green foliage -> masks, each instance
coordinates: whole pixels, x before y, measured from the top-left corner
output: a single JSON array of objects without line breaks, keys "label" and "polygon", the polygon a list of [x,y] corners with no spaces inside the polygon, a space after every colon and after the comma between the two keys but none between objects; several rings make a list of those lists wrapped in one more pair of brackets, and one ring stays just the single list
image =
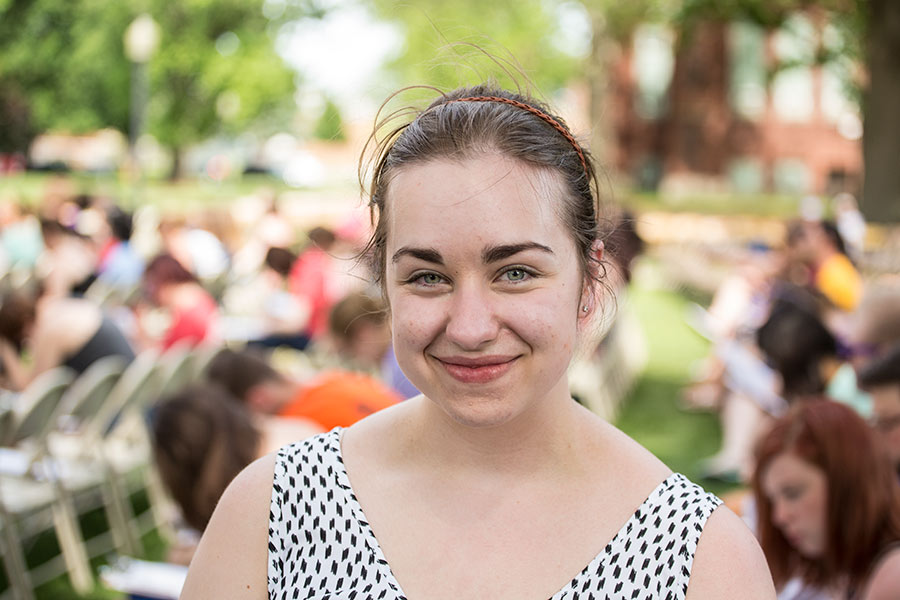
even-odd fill
[{"label": "green foliage", "polygon": [[582,0],[584,4],[591,14],[595,28],[602,28],[600,32],[594,31],[622,43],[626,42],[639,24],[650,22],[669,22],[680,7],[681,2],[677,0],[633,0],[626,2],[615,0]]},{"label": "green foliage", "polygon": [[405,48],[389,67],[397,78],[392,87],[399,83],[430,85],[443,89],[451,89],[463,85],[469,85],[493,78],[505,86],[528,88],[528,79],[540,90],[550,94],[562,87],[577,71],[578,59],[563,52],[554,42],[555,37],[568,35],[555,26],[554,3],[537,0],[502,0],[491,2],[480,0],[459,0],[452,2],[441,0],[423,0],[413,3],[398,3],[387,0],[372,0],[378,16],[399,25],[405,37]]},{"label": "green foliage", "polygon": [[[184,0],[175,4],[164,0],[147,0],[138,7],[133,3],[98,0],[1,0],[0,5],[0,83],[0,106],[13,105],[16,110],[0,115],[0,130],[5,128],[4,118],[16,125],[17,136],[0,136],[0,149],[24,149],[30,133],[51,130],[83,132],[106,126],[128,131],[131,66],[124,53],[123,34],[140,9],[148,11],[160,26],[160,46],[149,65],[151,94],[148,129],[164,143],[177,148],[221,131],[234,132],[259,122],[259,116],[284,117],[280,110],[291,102],[294,75],[274,52],[272,38],[278,26],[262,14],[263,0]],[[292,15],[307,9],[309,3],[286,2]]]},{"label": "green foliage", "polygon": [[266,17],[262,14],[261,3],[242,0],[190,0],[177,3],[155,0],[151,13],[160,25],[161,35],[160,50],[150,64],[152,97],[149,108],[150,131],[163,143],[176,149],[222,130],[235,132],[246,127],[261,115],[277,111],[292,98],[293,74],[274,53]]},{"label": "green foliage", "polygon": [[50,129],[80,132],[107,126],[125,129],[128,119],[128,64],[121,55],[122,30],[105,25],[109,23],[128,23],[128,6],[123,3],[110,3],[99,0],[7,0],[0,5],[0,81],[4,82],[2,96],[15,99],[18,110],[0,115],[0,130],[11,120],[28,122],[21,126],[26,133],[9,140],[0,139],[6,150],[23,150],[32,132]]},{"label": "green foliage", "polygon": [[340,141],[345,139],[342,120],[339,108],[331,99],[327,99],[323,112],[317,123],[313,134],[315,138],[330,141]]},{"label": "green foliage", "polygon": [[815,47],[809,56],[778,60],[768,68],[767,76],[770,82],[779,72],[797,67],[826,66],[840,77],[848,97],[860,103],[865,82],[861,80],[859,65],[865,62],[864,44],[866,39],[868,8],[867,0],[679,0],[681,6],[674,16],[674,22],[682,33],[682,37],[690,36],[692,29],[700,22],[713,20],[720,21],[746,21],[760,26],[767,30],[789,27],[791,18],[799,11],[812,10],[814,15],[823,17],[836,35],[817,35],[813,43]]}]

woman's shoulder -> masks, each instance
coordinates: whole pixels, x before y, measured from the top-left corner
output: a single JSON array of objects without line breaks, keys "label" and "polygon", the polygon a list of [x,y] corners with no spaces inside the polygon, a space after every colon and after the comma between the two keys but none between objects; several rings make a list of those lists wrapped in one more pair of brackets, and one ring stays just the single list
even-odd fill
[{"label": "woman's shoulder", "polygon": [[276,454],[269,454],[257,460],[244,469],[227,488],[216,508],[194,556],[181,597],[186,600],[219,597],[259,600],[267,598],[267,572],[268,518]]},{"label": "woman's shoulder", "polygon": [[725,506],[719,506],[707,520],[695,554],[687,596],[688,600],[701,598],[771,599],[776,597],[773,583],[762,551],[754,536],[738,516]]},{"label": "woman's shoulder", "polygon": [[873,568],[872,574],[869,580],[864,598],[868,600],[892,599],[900,597],[900,544],[894,543],[880,558]]}]

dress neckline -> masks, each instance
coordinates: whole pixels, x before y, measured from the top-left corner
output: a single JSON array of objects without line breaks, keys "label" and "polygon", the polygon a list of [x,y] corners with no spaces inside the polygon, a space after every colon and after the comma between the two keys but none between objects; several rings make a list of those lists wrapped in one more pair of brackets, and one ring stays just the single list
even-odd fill
[{"label": "dress neckline", "polygon": [[[408,600],[393,572],[358,500],[350,480],[344,463],[341,444],[344,428],[337,427],[328,433],[328,445],[338,464],[335,473],[340,488],[344,491],[346,501],[361,529],[366,543],[374,555],[376,562],[392,588],[398,593],[398,600]],[[663,493],[674,485],[688,481],[681,473],[673,472],[658,484],[606,544],[585,567],[551,596],[549,600],[556,600],[566,593],[579,587],[584,577],[591,573],[597,572],[601,565],[608,559],[615,544],[623,537],[627,536],[639,523],[645,508],[651,506]]]}]

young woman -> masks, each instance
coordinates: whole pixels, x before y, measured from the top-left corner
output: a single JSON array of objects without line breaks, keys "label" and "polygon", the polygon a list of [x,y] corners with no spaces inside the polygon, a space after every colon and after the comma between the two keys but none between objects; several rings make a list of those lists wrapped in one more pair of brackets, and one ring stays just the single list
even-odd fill
[{"label": "young woman", "polygon": [[822,590],[824,597],[873,600],[900,598],[900,489],[886,451],[868,425],[850,407],[820,398],[799,402],[763,439],[758,449],[754,488],[758,518],[759,537],[776,584],[781,588],[792,579],[800,579],[806,588]]},{"label": "young woman", "polygon": [[669,469],[639,445],[571,399],[566,372],[575,348],[598,308],[602,284],[593,163],[560,119],[532,99],[481,85],[440,96],[410,123],[396,129],[378,148],[370,195],[377,226],[369,249],[390,310],[394,349],[400,366],[423,395],[254,463],[235,480],[219,504],[191,567],[182,598],[485,598],[774,598],[774,592],[760,549],[745,526],[717,500]]},{"label": "young woman", "polygon": [[143,274],[143,284],[145,296],[151,304],[166,311],[170,321],[158,342],[161,349],[166,350],[183,340],[193,346],[214,343],[217,337],[218,319],[218,308],[215,300],[196,278],[170,254],[160,254],[150,261]]},{"label": "young woman", "polygon": [[310,420],[288,419],[252,413],[239,399],[232,397],[226,389],[214,383],[192,384],[169,397],[161,399],[153,409],[152,428],[155,462],[164,483],[177,503],[187,524],[201,533],[208,523],[218,500],[231,480],[252,461],[289,443],[324,431]]},{"label": "young woman", "polygon": [[[87,299],[55,295],[39,290],[35,293],[24,289],[8,294],[0,304],[0,361],[3,365],[6,386],[22,391],[41,373],[57,366],[67,366],[80,375],[95,361],[107,356],[118,355],[129,361],[135,357],[130,343],[116,324],[104,315],[100,307]],[[30,363],[23,361],[21,354],[26,349],[31,358]]]}]

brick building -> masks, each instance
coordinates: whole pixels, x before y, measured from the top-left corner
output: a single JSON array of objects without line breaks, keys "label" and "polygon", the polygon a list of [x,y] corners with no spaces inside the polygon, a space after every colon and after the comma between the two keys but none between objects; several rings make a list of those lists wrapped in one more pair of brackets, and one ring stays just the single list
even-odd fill
[{"label": "brick building", "polygon": [[798,66],[772,73],[771,65],[782,63],[808,64],[809,53],[840,42],[838,31],[828,25],[816,25],[814,19],[798,14],[782,30],[769,34],[749,23],[709,23],[700,26],[686,39],[676,41],[672,33],[659,25],[638,28],[631,46],[622,55],[612,74],[613,88],[611,112],[615,123],[616,153],[613,159],[621,172],[631,174],[640,188],[675,192],[722,191],[834,194],[845,190],[857,195],[861,182],[862,156],[860,140],[862,129],[857,106],[846,98],[840,69],[854,69],[851,63],[835,63],[825,67]]}]

